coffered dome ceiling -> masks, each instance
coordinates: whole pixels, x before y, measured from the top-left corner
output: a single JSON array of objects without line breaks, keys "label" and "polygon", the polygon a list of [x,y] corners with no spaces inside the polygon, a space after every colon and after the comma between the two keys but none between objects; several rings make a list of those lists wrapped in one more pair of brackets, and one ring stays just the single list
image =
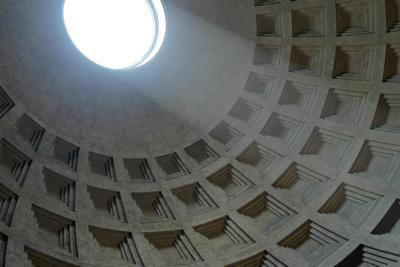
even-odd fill
[{"label": "coffered dome ceiling", "polygon": [[121,266],[324,266],[398,266],[400,259],[400,107],[400,0],[176,0],[164,1],[167,18],[167,34],[164,45],[154,59],[140,68],[115,71],[95,65],[78,51],[69,38],[63,23],[63,0],[1,0],[0,9],[0,266],[68,267]]}]

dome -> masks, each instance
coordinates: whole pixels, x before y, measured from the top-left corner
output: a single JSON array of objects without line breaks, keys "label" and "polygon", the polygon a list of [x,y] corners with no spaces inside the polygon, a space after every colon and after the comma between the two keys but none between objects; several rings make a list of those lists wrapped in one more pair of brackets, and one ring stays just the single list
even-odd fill
[{"label": "dome", "polygon": [[[268,266],[382,266],[400,264],[400,228],[400,127],[398,102],[400,81],[400,0],[295,0],[168,0],[117,0],[101,11],[99,0],[83,15],[72,7],[85,2],[38,0],[2,0],[0,7],[0,266],[18,267],[205,266],[221,267]],[[123,55],[124,64],[104,65],[80,46],[75,30],[87,30],[81,34],[96,50],[107,41],[116,45],[110,52],[122,52],[121,47],[134,48],[136,57]],[[127,42],[113,38],[114,28],[126,24],[132,32],[119,37],[135,37]],[[108,20],[99,19],[118,12],[122,15]],[[129,8],[117,8],[121,2],[133,5]],[[91,39],[92,32],[97,32],[102,39]],[[121,54],[115,53],[108,56],[115,61]],[[142,51],[134,45],[144,42]],[[85,28],[88,21],[95,28]]]}]

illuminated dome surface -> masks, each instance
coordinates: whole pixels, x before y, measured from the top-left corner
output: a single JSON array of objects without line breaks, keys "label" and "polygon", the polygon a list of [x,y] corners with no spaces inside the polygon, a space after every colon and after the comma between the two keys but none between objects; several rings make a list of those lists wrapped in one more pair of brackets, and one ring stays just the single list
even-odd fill
[{"label": "illuminated dome surface", "polygon": [[166,31],[166,24],[165,15],[162,3],[158,0],[66,0],[64,6],[64,22],[69,35],[76,47],[88,58],[92,61],[104,67],[114,69],[122,69],[141,66],[151,60],[157,53],[161,47]]},{"label": "illuminated dome surface", "polygon": [[400,0],[197,0],[162,0],[168,22],[168,35],[156,57],[148,64],[116,71],[93,63],[77,49],[66,31],[63,13],[65,1],[43,0],[0,0],[0,267],[158,267],[163,266],[208,267],[305,267],[400,266],[400,207]]}]

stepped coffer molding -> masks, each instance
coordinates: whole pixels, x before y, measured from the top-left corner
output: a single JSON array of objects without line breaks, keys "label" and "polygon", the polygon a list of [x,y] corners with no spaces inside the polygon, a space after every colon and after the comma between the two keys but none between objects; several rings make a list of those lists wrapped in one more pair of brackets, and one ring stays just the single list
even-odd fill
[{"label": "stepped coffer molding", "polygon": [[[389,82],[400,82],[400,45],[398,42],[397,44],[393,44],[387,45],[386,52],[384,75],[384,81]],[[399,25],[399,30],[400,28],[400,23]]]},{"label": "stepped coffer molding", "polygon": [[321,37],[325,35],[325,7],[312,7],[310,8],[306,8],[302,9],[292,10],[292,33],[294,37]]},{"label": "stepped coffer molding", "polygon": [[335,265],[339,267],[356,266],[376,266],[381,267],[390,265],[398,263],[400,259],[400,254],[398,254],[379,249],[368,246],[361,244],[343,260],[339,264]]},{"label": "stepped coffer molding", "polygon": [[270,94],[273,88],[275,82],[275,78],[271,76],[267,76],[259,73],[251,72],[250,72],[247,79],[244,89],[245,90],[247,91],[263,97],[266,99],[269,99]]},{"label": "stepped coffer molding", "polygon": [[284,223],[288,219],[294,215],[298,213],[292,209],[288,206],[266,192],[264,192],[259,195],[243,206],[238,210],[239,213],[253,219],[257,224],[265,233],[269,233]]},{"label": "stepped coffer molding", "polygon": [[268,69],[278,69],[280,64],[281,48],[282,47],[273,46],[257,45],[255,49],[254,57],[253,60],[253,64],[260,67]]},{"label": "stepped coffer molding", "polygon": [[280,139],[281,141],[289,146],[295,143],[299,135],[304,127],[304,122],[273,112],[269,119],[262,129],[260,133],[261,135],[266,136],[266,135]]},{"label": "stepped coffer molding", "polygon": [[400,120],[398,119],[400,114],[400,94],[381,94],[375,114],[375,116],[371,128],[381,131],[389,132],[393,132],[397,133],[400,132]]},{"label": "stepped coffer molding", "polygon": [[14,101],[11,99],[1,86],[0,87],[0,119],[12,109],[15,105]]},{"label": "stepped coffer molding", "polygon": [[194,230],[199,233],[210,241],[210,245],[214,252],[218,255],[229,253],[249,245],[255,241],[229,217],[227,216],[200,225],[194,226]]},{"label": "stepped coffer molding", "polygon": [[233,117],[240,120],[246,122],[251,125],[252,124],[256,121],[262,109],[262,107],[260,106],[243,99],[244,98],[239,98],[239,99],[234,105],[228,114]]},{"label": "stepped coffer molding", "polygon": [[343,123],[351,125],[357,125],[359,124],[363,114],[368,96],[368,92],[348,90],[335,89],[331,88],[328,93],[328,95],[320,118],[325,118],[336,122]]},{"label": "stepped coffer molding", "polygon": [[257,36],[274,37],[281,36],[282,34],[282,13],[280,12],[276,12],[272,13],[267,13],[259,14],[256,16],[257,28]]},{"label": "stepped coffer molding", "polygon": [[256,168],[263,173],[267,172],[274,163],[283,157],[281,155],[271,150],[256,142],[252,142],[236,159],[240,162],[252,166]]},{"label": "stepped coffer molding", "polygon": [[230,164],[220,169],[208,177],[207,178],[208,181],[218,187],[224,191],[227,198],[232,198],[239,194],[250,187],[254,186],[254,183],[245,176],[237,169]]},{"label": "stepped coffer molding", "polygon": [[181,202],[185,204],[187,209],[188,213],[193,215],[202,213],[218,208],[218,205],[202,186],[198,183],[192,183],[194,184],[189,184],[178,188],[172,189],[172,192]]},{"label": "stepped coffer molding", "polygon": [[121,197],[120,193],[118,192],[103,189],[92,187],[88,187],[88,192],[96,213],[109,217],[122,222],[127,222],[125,211]]},{"label": "stepped coffer molding", "polygon": [[10,226],[11,224],[15,208],[17,204],[18,198],[18,196],[0,183],[0,222],[4,223],[5,225]]},{"label": "stepped coffer molding", "polygon": [[322,75],[324,59],[324,54],[325,52],[323,47],[313,46],[292,46],[292,52],[290,62],[289,71],[292,72],[303,74],[303,75],[320,76]]},{"label": "stepped coffer molding", "polygon": [[213,130],[209,132],[209,135],[224,146],[226,150],[230,149],[243,137],[243,133],[224,121],[220,123],[213,129]]},{"label": "stepped coffer molding", "polygon": [[41,142],[45,132],[45,129],[36,122],[31,118],[27,115],[25,114],[18,120],[17,125],[17,131],[19,135],[29,143],[34,151],[38,151]]},{"label": "stepped coffer molding", "polygon": [[18,185],[22,187],[28,174],[28,172],[32,162],[32,160],[17,148],[13,145],[4,138],[0,140],[0,171],[5,172],[5,176],[12,177]]},{"label": "stepped coffer molding", "polygon": [[338,166],[342,162],[347,150],[348,150],[352,140],[352,137],[343,134],[338,132],[320,128],[315,128],[301,152],[302,155],[306,155],[329,162],[333,166]]},{"label": "stepped coffer molding", "polygon": [[154,182],[155,180],[153,173],[150,167],[147,159],[143,158],[130,158],[128,159],[124,159],[124,165],[130,182],[136,182],[140,183],[149,182]]},{"label": "stepped coffer molding", "polygon": [[287,106],[294,107],[304,112],[309,113],[313,108],[317,93],[318,86],[310,84],[296,82],[294,81],[286,81],[280,98],[278,104]]},{"label": "stepped coffer molding", "polygon": [[145,193],[132,193],[132,197],[136,203],[140,210],[142,214],[142,220],[145,222],[159,222],[159,221],[175,219],[175,218],[166,201],[165,198],[161,192],[147,192]]},{"label": "stepped coffer molding", "polygon": [[297,163],[292,163],[289,168],[271,185],[276,188],[288,190],[299,199],[302,203],[306,204],[311,201],[313,197],[314,197],[318,194],[329,179],[329,178],[314,171]]},{"label": "stepped coffer molding", "polygon": [[52,266],[63,267],[78,267],[78,265],[72,264],[55,258],[44,253],[26,246],[25,246],[24,250],[27,255],[29,261],[33,267],[39,266],[40,267],[48,267]]},{"label": "stepped coffer molding", "polygon": [[60,162],[71,168],[75,171],[77,171],[78,164],[79,152],[80,148],[75,145],[68,142],[58,137],[57,137],[54,142],[54,158]]},{"label": "stepped coffer molding", "polygon": [[399,177],[398,177],[400,162],[400,146],[371,141],[366,141],[362,147],[360,152],[350,172],[360,176],[380,182],[392,184],[393,183],[398,182]]},{"label": "stepped coffer molding", "polygon": [[190,171],[183,161],[181,159],[177,153],[171,153],[173,154],[169,154],[157,157],[156,160],[158,164],[164,172],[166,174],[166,178],[168,179],[177,178],[177,177],[186,175],[190,174]]},{"label": "stepped coffer molding", "polygon": [[328,200],[318,211],[323,214],[330,214],[335,213],[340,216],[347,220],[352,224],[357,226],[362,224],[370,216],[372,212],[379,203],[382,198],[382,195],[367,191],[361,188],[346,184],[341,184],[333,194]]},{"label": "stepped coffer molding", "polygon": [[396,235],[400,235],[400,199],[396,199],[391,206],[377,226],[376,226],[372,232],[372,234],[377,235],[388,234],[388,233]]},{"label": "stepped coffer molding", "polygon": [[352,45],[350,46],[338,46],[336,50],[336,55],[335,59],[334,68],[333,78],[347,80],[371,80],[372,76],[373,68],[375,60],[375,48],[371,46],[360,45],[356,46]]},{"label": "stepped coffer molding", "polygon": [[219,156],[217,152],[203,140],[200,140],[185,148],[184,149],[187,154],[198,163],[200,167],[203,167],[209,164],[219,158]]},{"label": "stepped coffer molding", "polygon": [[300,226],[289,235],[277,243],[279,244],[277,245],[287,248],[293,249],[303,257],[304,257],[312,264],[317,264],[324,260],[326,256],[332,253],[337,250],[342,246],[348,241],[347,239],[310,220],[308,220]]},{"label": "stepped coffer molding", "polygon": [[76,185],[75,181],[71,179],[46,168],[44,168],[42,172],[43,173],[46,190],[48,196],[63,203],[67,207],[72,210],[76,209],[75,208]]},{"label": "stepped coffer molding", "polygon": [[90,168],[91,172],[97,175],[99,175],[107,177],[112,180],[115,181],[117,180],[115,168],[114,163],[114,161],[112,157],[90,152],[89,155]]},{"label": "stepped coffer molding", "polygon": [[58,249],[77,257],[78,255],[78,251],[76,237],[76,231],[75,222],[71,220],[49,211],[36,205],[32,205],[32,209],[38,228],[37,234],[43,242],[46,242],[47,244],[51,244]]},{"label": "stepped coffer molding", "polygon": [[366,34],[373,33],[375,30],[375,0],[359,0],[355,1],[351,0],[337,0],[336,3],[336,22],[337,34],[340,36],[344,36]]},{"label": "stepped coffer molding", "polygon": [[183,230],[173,230],[175,231],[157,232],[147,232],[143,234],[147,239],[149,241],[150,245],[156,253],[157,257],[162,264],[170,266],[168,265],[190,264],[190,263],[203,261],[203,259]]},{"label": "stepped coffer molding", "polygon": [[138,266],[142,267],[143,263],[137,249],[136,244],[131,233],[127,232],[108,229],[93,226],[89,226],[89,231],[91,235],[92,243],[92,249],[95,249],[94,253],[96,256],[96,262],[99,264],[107,263],[112,264],[116,264],[120,266],[127,264],[136,264],[133,266]]}]

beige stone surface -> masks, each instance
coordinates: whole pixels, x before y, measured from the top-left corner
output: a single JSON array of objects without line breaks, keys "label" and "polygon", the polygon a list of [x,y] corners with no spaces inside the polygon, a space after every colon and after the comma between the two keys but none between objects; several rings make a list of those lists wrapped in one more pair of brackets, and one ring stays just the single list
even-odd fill
[{"label": "beige stone surface", "polygon": [[195,266],[231,267],[246,266],[398,266],[400,262],[400,0],[170,0],[165,2],[168,21],[168,37],[158,56],[147,65],[137,69],[112,71],[96,66],[79,53],[69,40],[63,25],[61,0],[1,0],[0,8],[0,267]]}]

